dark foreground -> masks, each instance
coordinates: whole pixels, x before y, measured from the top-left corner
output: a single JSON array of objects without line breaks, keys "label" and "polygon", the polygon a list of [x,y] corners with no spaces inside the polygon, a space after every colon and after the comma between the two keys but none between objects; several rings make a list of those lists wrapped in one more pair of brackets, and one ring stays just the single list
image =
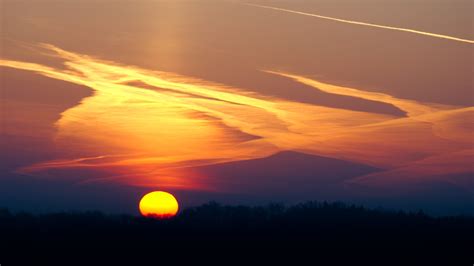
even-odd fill
[{"label": "dark foreground", "polygon": [[139,265],[158,265],[170,262],[178,264],[185,261],[200,265],[212,262],[222,265],[239,262],[246,265],[277,263],[281,264],[290,258],[290,265],[365,265],[369,264],[384,265],[474,265],[474,217],[453,217],[433,218],[420,213],[409,213],[368,210],[360,207],[348,206],[338,203],[331,204],[311,202],[286,208],[280,205],[271,205],[264,207],[235,207],[223,206],[213,203],[185,210],[177,218],[161,221],[131,216],[109,216],[98,212],[49,214],[37,216],[25,214],[12,214],[7,211],[0,211],[0,262],[1,266],[16,265],[112,265],[116,264]]}]

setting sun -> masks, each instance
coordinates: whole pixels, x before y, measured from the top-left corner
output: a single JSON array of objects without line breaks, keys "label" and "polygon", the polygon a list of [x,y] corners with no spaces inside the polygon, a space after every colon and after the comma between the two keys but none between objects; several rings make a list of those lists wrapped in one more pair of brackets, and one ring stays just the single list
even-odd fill
[{"label": "setting sun", "polygon": [[147,194],[143,196],[139,204],[140,213],[146,217],[150,217],[159,219],[163,219],[170,218],[176,215],[178,211],[178,203],[175,197],[171,194],[166,192],[160,191],[155,191]]}]

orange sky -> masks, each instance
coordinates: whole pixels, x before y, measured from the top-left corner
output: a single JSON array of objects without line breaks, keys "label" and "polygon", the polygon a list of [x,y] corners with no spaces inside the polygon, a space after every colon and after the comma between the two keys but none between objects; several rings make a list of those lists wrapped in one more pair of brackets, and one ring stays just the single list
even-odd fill
[{"label": "orange sky", "polygon": [[379,171],[343,181],[345,187],[364,185],[389,188],[420,182],[445,182],[473,194],[474,184],[466,175],[472,175],[473,137],[472,18],[470,1],[415,0],[408,3],[394,0],[345,2],[313,1],[251,1],[251,6],[239,1],[121,1],[113,5],[103,1],[89,1],[85,3],[63,3],[47,0],[30,2],[3,0],[0,67],[2,83],[2,134],[5,160],[4,173],[67,179],[80,183],[107,182],[138,186],[225,192],[223,181],[201,175],[198,167],[269,157],[283,151],[293,151],[371,166]]}]

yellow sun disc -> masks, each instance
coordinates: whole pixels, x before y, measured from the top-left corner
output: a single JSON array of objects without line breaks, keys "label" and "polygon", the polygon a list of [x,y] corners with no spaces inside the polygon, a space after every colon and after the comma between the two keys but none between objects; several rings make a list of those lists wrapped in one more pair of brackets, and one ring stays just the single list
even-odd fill
[{"label": "yellow sun disc", "polygon": [[161,219],[170,218],[176,215],[178,211],[178,203],[175,197],[171,194],[166,192],[160,191],[155,191],[147,194],[143,196],[139,204],[139,208],[140,212],[143,216]]}]

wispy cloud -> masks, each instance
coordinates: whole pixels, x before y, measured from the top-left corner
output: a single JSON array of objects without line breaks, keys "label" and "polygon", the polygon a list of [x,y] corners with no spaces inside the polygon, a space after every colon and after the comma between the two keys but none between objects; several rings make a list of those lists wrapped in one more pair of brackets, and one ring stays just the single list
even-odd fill
[{"label": "wispy cloud", "polygon": [[332,85],[293,74],[267,71],[274,74],[289,78],[327,93],[349,96],[393,105],[407,112],[407,117],[395,117],[390,115],[311,105],[248,92],[241,88],[235,88],[171,73],[147,70],[139,67],[122,65],[63,50],[50,44],[41,46],[64,61],[65,69],[59,69],[43,65],[10,60],[0,60],[1,66],[32,71],[48,77],[86,86],[94,91],[93,95],[82,100],[80,104],[63,112],[56,124],[58,129],[57,138],[58,145],[69,150],[68,154],[78,154],[75,158],[66,157],[29,166],[20,170],[29,173],[55,170],[80,169],[99,169],[107,173],[97,180],[115,180],[137,185],[161,185],[185,187],[206,187],[185,170],[194,166],[265,157],[283,150],[293,150],[368,164],[391,171],[400,168],[433,171],[428,167],[409,167],[422,161],[430,162],[429,158],[446,158],[445,167],[439,169],[439,174],[446,173],[469,171],[470,165],[454,163],[457,157],[439,157],[444,154],[459,154],[473,149],[472,130],[466,127],[464,121],[472,120],[473,108],[438,105],[397,98],[391,95]]}]

